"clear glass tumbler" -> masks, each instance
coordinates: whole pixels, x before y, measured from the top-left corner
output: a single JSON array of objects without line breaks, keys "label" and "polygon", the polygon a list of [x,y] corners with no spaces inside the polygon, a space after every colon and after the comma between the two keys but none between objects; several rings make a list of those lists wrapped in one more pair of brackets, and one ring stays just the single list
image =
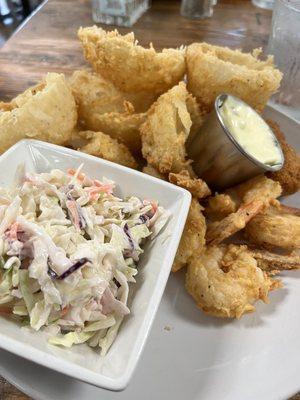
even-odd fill
[{"label": "clear glass tumbler", "polygon": [[268,53],[274,55],[275,65],[284,73],[279,92],[275,94],[272,100],[276,103],[282,105],[292,115],[300,115],[300,0],[276,0],[273,13],[272,24],[268,47]]},{"label": "clear glass tumbler", "polygon": [[133,25],[150,6],[150,0],[92,0],[92,14],[94,22],[98,23],[102,23],[110,25],[125,26],[129,27]]},{"label": "clear glass tumbler", "polygon": [[260,8],[267,9],[273,9],[275,1],[276,0],[252,0],[252,4]]},{"label": "clear glass tumbler", "polygon": [[182,0],[180,12],[182,16],[192,19],[205,18],[211,17],[213,13],[213,6],[217,4],[217,0]]}]

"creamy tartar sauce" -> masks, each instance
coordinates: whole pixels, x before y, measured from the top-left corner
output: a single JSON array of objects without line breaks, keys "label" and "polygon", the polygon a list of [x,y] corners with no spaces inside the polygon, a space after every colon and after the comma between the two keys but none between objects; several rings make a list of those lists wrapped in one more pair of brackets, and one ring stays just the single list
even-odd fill
[{"label": "creamy tartar sauce", "polygon": [[282,157],[280,149],[271,130],[265,121],[249,106],[242,102],[240,102],[231,96],[228,95],[220,109],[220,112],[223,122],[231,134],[244,150],[254,158],[263,163],[270,166],[282,163]]}]

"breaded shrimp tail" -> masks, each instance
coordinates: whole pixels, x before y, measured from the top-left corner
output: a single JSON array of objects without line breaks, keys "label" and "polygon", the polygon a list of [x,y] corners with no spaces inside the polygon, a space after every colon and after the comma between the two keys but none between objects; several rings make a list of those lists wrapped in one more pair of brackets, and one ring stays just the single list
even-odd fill
[{"label": "breaded shrimp tail", "polygon": [[28,89],[23,93],[13,99],[9,106],[0,106],[0,130],[1,134],[0,153],[1,153],[20,140],[24,138],[33,138],[42,140],[61,145],[67,143],[71,136],[77,121],[77,113],[75,100],[63,74],[51,73],[47,73],[45,80],[36,86]]},{"label": "breaded shrimp tail", "polygon": [[252,54],[243,53],[238,50],[232,50],[226,47],[221,47],[210,45],[206,43],[194,43],[187,48],[187,67],[188,89],[197,99],[200,105],[205,109],[210,110],[213,106],[216,96],[225,92],[239,97],[259,111],[262,111],[270,96],[278,90],[282,76],[281,72],[274,67],[273,62],[273,57],[269,56],[266,61],[260,61],[257,56],[261,53],[261,49],[255,49]]},{"label": "breaded shrimp tail", "polygon": [[188,268],[186,279],[186,289],[196,302],[197,306],[203,310],[207,314],[218,317],[239,318],[244,314],[255,310],[254,304],[257,300],[268,301],[268,292],[281,287],[280,281],[274,280],[258,267],[258,263],[246,246],[226,245],[216,246],[208,247],[200,256],[194,257]]},{"label": "breaded shrimp tail", "polygon": [[116,30],[108,32],[93,25],[93,27],[79,28],[78,36],[82,44],[85,57],[92,66],[94,70],[113,83],[117,87],[123,91],[129,92],[145,90],[159,95],[179,82],[183,77],[185,73],[185,57],[184,50],[169,49],[165,49],[157,53],[151,44],[148,49],[138,45],[133,33],[122,36]]}]

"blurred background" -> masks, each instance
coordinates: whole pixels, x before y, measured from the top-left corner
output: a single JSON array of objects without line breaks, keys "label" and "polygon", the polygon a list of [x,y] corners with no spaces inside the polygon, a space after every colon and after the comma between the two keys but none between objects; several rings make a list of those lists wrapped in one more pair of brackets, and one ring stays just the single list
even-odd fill
[{"label": "blurred background", "polygon": [[[151,3],[156,3],[160,0],[90,0],[91,12],[94,22],[120,26],[131,26],[151,7]],[[48,0],[0,0],[0,48],[4,44],[7,39],[15,32],[26,19],[30,17],[40,5]],[[213,7],[219,2],[220,4],[223,0],[178,0],[178,3],[181,3],[180,12],[183,17],[190,19],[206,19],[213,17]],[[268,9],[272,8],[274,0],[243,0],[256,6]],[[71,0],[75,7],[79,0]]]},{"label": "blurred background", "polygon": [[[55,67],[61,66],[65,68],[77,59],[65,50],[58,58],[59,48],[49,53],[47,40],[55,35],[55,44],[62,41],[60,29],[64,32],[62,46],[76,46],[70,44],[75,38],[76,29],[81,25],[102,24],[102,26],[118,27],[122,34],[133,28],[142,45],[152,42],[159,48],[172,46],[179,41],[184,45],[197,41],[205,41],[219,45],[225,45],[249,51],[256,47],[262,47],[264,54],[274,54],[275,63],[284,74],[280,92],[273,96],[274,105],[278,105],[294,118],[300,119],[300,0],[104,0],[0,0],[0,47],[35,13],[38,8],[45,4],[45,11],[37,24],[40,35],[33,31],[31,36],[27,37],[23,30],[24,47],[12,52],[8,43],[2,55],[6,52],[8,58],[20,59],[23,65],[26,59],[31,63],[30,51],[34,53],[33,48],[39,48],[38,53],[40,60],[49,69],[47,61],[55,59]],[[36,78],[31,70],[32,81]],[[27,33],[32,32],[29,26]]]},{"label": "blurred background", "polygon": [[0,0],[0,48],[4,43],[13,33],[18,27],[43,1],[41,0]]}]

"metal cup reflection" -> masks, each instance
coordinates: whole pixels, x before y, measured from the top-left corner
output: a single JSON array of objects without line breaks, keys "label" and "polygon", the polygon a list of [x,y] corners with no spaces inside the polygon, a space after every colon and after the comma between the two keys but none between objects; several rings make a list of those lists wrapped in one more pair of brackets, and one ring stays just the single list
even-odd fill
[{"label": "metal cup reflection", "polygon": [[[230,133],[225,124],[220,113],[220,109],[223,103],[230,94],[221,94],[216,98],[213,111],[209,115],[200,129],[187,145],[188,156],[193,160],[193,168],[197,175],[206,181],[211,188],[217,190],[227,188],[268,171],[276,171],[282,168],[284,161],[284,157],[279,143],[274,134],[274,140],[277,144],[281,153],[281,163],[272,166],[262,163],[245,151]],[[231,96],[236,100],[250,106],[234,96]]]}]

